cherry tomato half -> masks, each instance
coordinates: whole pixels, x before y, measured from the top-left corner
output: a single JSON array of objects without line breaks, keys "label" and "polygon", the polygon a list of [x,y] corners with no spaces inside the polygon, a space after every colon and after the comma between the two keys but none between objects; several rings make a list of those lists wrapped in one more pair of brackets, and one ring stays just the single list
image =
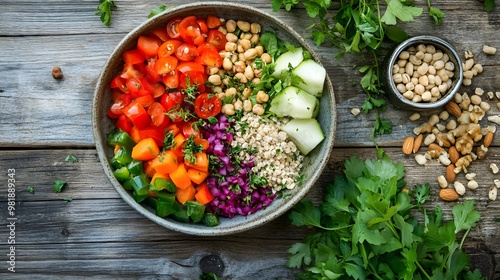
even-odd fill
[{"label": "cherry tomato half", "polygon": [[159,39],[155,37],[143,36],[139,36],[137,43],[137,50],[144,55],[145,58],[149,58],[156,57],[159,46],[160,45],[162,41]]},{"label": "cherry tomato half", "polygon": [[169,37],[175,39],[180,37],[179,30],[179,24],[182,20],[182,18],[178,17],[176,17],[168,22],[166,26],[167,34],[168,32]]},{"label": "cherry tomato half", "polygon": [[135,64],[144,63],[145,59],[141,52],[135,49],[131,49],[133,50],[128,50],[123,53],[122,57],[125,64],[131,64],[129,65]]},{"label": "cherry tomato half", "polygon": [[179,85],[179,71],[176,69],[175,69],[170,72],[165,74],[162,78],[162,82],[164,83],[166,89],[173,89],[178,87]]},{"label": "cherry tomato half", "polygon": [[198,87],[198,91],[201,93],[205,92],[206,88],[205,83],[205,77],[203,73],[204,72],[194,71],[189,71],[181,74],[179,80],[179,87],[183,89],[186,89],[191,86],[195,85]]},{"label": "cherry tomato half", "polygon": [[168,124],[168,119],[165,114],[166,112],[165,108],[158,102],[154,102],[148,107],[147,111],[151,118],[153,125],[158,126],[162,126]]},{"label": "cherry tomato half", "polygon": [[174,39],[170,39],[161,44],[159,48],[158,49],[158,57],[160,58],[169,56],[175,53],[176,49],[181,45],[182,45],[182,42],[179,40]]},{"label": "cherry tomato half", "polygon": [[199,63],[200,64],[212,67],[220,68],[221,67],[223,62],[222,58],[218,52],[214,50],[212,50],[207,49],[201,53],[201,55],[196,58],[195,62]]},{"label": "cherry tomato half", "polygon": [[218,17],[214,15],[208,15],[207,18],[207,27],[211,29],[213,29],[217,28],[222,25],[222,22],[219,17]]},{"label": "cherry tomato half", "polygon": [[177,68],[178,63],[178,59],[176,57],[172,56],[169,56],[158,59],[155,64],[155,69],[158,74],[162,75],[170,72]]},{"label": "cherry tomato half", "polygon": [[197,51],[197,47],[193,44],[187,43],[183,43],[185,44],[181,44],[177,49],[176,48],[175,55],[179,60],[184,61],[190,61],[194,60],[197,56],[198,55]]},{"label": "cherry tomato half", "polygon": [[195,16],[187,16],[179,23],[178,28],[179,33],[181,37],[185,42],[190,43],[194,43],[194,44],[198,45],[204,42],[204,37],[203,37],[200,25],[199,25]]},{"label": "cherry tomato half", "polygon": [[219,51],[221,51],[225,49],[225,46],[227,42],[226,36],[220,31],[218,30],[210,30],[208,34],[208,36],[206,42],[212,45]]},{"label": "cherry tomato half", "polygon": [[209,117],[213,117],[217,115],[221,110],[222,105],[221,102],[217,96],[212,96],[211,98],[208,94],[204,93],[199,95],[198,96],[195,100],[194,105],[194,109],[197,116],[204,119],[208,119]]}]

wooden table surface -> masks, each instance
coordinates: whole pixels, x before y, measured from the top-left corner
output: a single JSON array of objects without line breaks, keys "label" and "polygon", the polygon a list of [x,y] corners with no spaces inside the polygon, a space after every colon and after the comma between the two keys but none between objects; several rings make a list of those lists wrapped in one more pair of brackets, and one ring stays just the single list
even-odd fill
[{"label": "wooden table surface", "polygon": [[[96,154],[91,125],[91,109],[94,87],[105,60],[124,35],[144,21],[152,8],[162,5],[173,6],[193,1],[144,1],[116,0],[118,8],[113,11],[111,26],[105,27],[95,13],[99,0],[24,1],[0,0],[0,171],[0,216],[2,223],[0,230],[0,279],[14,279],[103,278],[197,279],[205,265],[216,262],[225,279],[291,279],[296,271],[286,268],[287,249],[306,235],[308,230],[291,226],[285,215],[257,229],[228,236],[216,237],[196,237],[168,230],[147,219],[135,211],[120,198],[104,174]],[[424,13],[414,23],[401,25],[411,36],[426,34],[439,36],[453,44],[461,55],[470,49],[485,70],[473,80],[473,84],[459,91],[472,94],[477,87],[490,91],[500,91],[500,53],[489,57],[481,52],[484,44],[500,48],[500,9],[487,13],[478,0],[445,0],[432,2],[446,13],[442,27],[436,27],[427,15],[426,1],[416,0],[416,5],[424,8]],[[338,115],[335,146],[328,165],[318,183],[307,196],[319,202],[325,186],[342,168],[343,161],[354,153],[363,157],[376,156],[371,134],[375,118],[374,114],[353,116],[350,111],[361,106],[365,96],[358,84],[360,77],[355,66],[360,64],[359,59],[349,55],[339,60],[334,58],[337,50],[324,46],[315,47],[334,84]],[[495,138],[486,158],[472,164],[469,171],[478,173],[479,189],[467,192],[462,199],[475,199],[482,216],[478,226],[472,230],[464,246],[471,257],[473,266],[479,268],[491,279],[500,279],[500,201],[488,201],[487,189],[498,176],[488,171],[490,162],[500,163],[500,136]],[[409,121],[410,112],[399,110],[390,105],[383,116],[392,120],[394,127],[393,134],[377,137],[377,142],[393,159],[404,163],[409,186],[430,182],[432,187],[432,206],[442,206],[447,218],[454,203],[444,203],[437,198],[437,176],[443,174],[445,168],[435,161],[423,166],[417,165],[413,157],[401,154],[402,139],[411,134],[416,124]],[[311,22],[301,8],[291,13],[283,11],[272,13],[270,1],[245,0],[241,2],[270,13],[290,25],[303,36],[309,35],[306,28]],[[15,174],[15,230],[9,229],[7,194],[9,174]],[[7,241],[13,233],[15,242],[15,273],[8,271],[10,246]],[[65,180],[68,184],[60,194],[53,191],[53,180]],[[58,64],[64,73],[63,80],[54,80],[50,71]],[[488,114],[500,114],[496,98],[489,101],[492,108]],[[65,162],[66,155],[75,155],[77,163]],[[423,119],[440,111],[422,114]],[[34,195],[27,191],[28,185],[35,189]],[[481,123],[487,125],[486,117]]]}]

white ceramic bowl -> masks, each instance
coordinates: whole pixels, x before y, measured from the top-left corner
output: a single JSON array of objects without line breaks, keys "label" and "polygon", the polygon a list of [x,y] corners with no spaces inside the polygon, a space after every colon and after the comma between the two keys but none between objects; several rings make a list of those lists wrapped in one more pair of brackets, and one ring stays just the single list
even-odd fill
[{"label": "white ceramic bowl", "polygon": [[242,20],[261,23],[263,31],[270,30],[275,31],[280,39],[290,42],[295,45],[300,45],[310,52],[315,60],[319,61],[318,57],[307,43],[292,29],[274,16],[245,5],[217,2],[201,2],[192,4],[182,5],[154,17],[148,20],[127,34],[114,50],[104,65],[96,85],[93,102],[93,130],[97,152],[105,173],[120,196],[131,206],[149,219],[169,229],[193,235],[211,236],[231,234],[248,230],[269,222],[283,214],[299,201],[314,186],[328,161],[333,145],[336,123],[336,113],[334,93],[330,79],[326,77],[324,93],[320,101],[320,109],[318,120],[325,135],[324,141],[305,158],[303,174],[307,177],[301,187],[294,188],[287,198],[276,198],[272,204],[266,208],[248,216],[236,216],[232,218],[220,218],[220,224],[215,227],[207,227],[202,224],[182,223],[169,218],[163,218],[156,216],[154,210],[148,206],[135,202],[131,193],[124,189],[120,183],[115,179],[110,162],[113,152],[112,148],[107,145],[106,137],[114,128],[114,121],[107,117],[106,112],[112,103],[109,85],[114,76],[120,72],[123,63],[121,59],[123,52],[134,47],[139,35],[145,34],[154,29],[163,26],[171,19],[175,17],[184,17],[189,15],[204,16],[211,14],[227,19]]}]

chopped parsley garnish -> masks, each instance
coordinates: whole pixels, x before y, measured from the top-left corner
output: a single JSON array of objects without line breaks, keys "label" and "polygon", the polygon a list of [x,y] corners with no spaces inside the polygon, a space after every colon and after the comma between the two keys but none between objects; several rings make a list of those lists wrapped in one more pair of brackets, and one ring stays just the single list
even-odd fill
[{"label": "chopped parsley garnish", "polygon": [[190,137],[185,140],[183,148],[184,155],[184,159],[189,163],[191,164],[195,164],[196,162],[196,158],[195,154],[203,151],[203,146],[195,143],[193,134],[191,134]]},{"label": "chopped parsley garnish", "polygon": [[63,188],[67,183],[61,180],[54,180],[54,192],[59,193],[61,192]]},{"label": "chopped parsley garnish", "polygon": [[79,161],[78,160],[75,156],[71,155],[67,155],[65,159],[66,162],[70,162],[74,163]]}]

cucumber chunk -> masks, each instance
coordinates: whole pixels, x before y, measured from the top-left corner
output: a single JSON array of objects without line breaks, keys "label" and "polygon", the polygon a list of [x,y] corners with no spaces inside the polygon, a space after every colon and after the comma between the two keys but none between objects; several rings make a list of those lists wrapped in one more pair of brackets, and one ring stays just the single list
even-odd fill
[{"label": "cucumber chunk", "polygon": [[269,111],[277,115],[278,117],[289,116],[293,118],[312,118],[314,114],[317,104],[317,98],[306,92],[305,91],[293,86],[290,86],[286,88],[273,98],[270,105]]},{"label": "cucumber chunk", "polygon": [[324,135],[319,124],[317,120],[313,118],[307,119],[293,119],[291,120],[281,128],[290,138],[301,152],[306,155],[312,150],[324,139]]},{"label": "cucumber chunk", "polygon": [[318,97],[322,96],[324,84],[326,76],[326,71],[324,67],[312,59],[308,59],[303,61],[292,70],[293,74],[300,77],[302,81],[293,80],[291,84],[306,91],[314,96]]},{"label": "cucumber chunk", "polygon": [[301,48],[296,48],[296,49],[288,51],[282,54],[276,59],[275,64],[274,72],[273,72],[272,76],[277,78],[281,77],[281,72],[284,70],[288,70],[290,64],[293,68],[295,67],[301,63],[303,59],[303,49]]}]

